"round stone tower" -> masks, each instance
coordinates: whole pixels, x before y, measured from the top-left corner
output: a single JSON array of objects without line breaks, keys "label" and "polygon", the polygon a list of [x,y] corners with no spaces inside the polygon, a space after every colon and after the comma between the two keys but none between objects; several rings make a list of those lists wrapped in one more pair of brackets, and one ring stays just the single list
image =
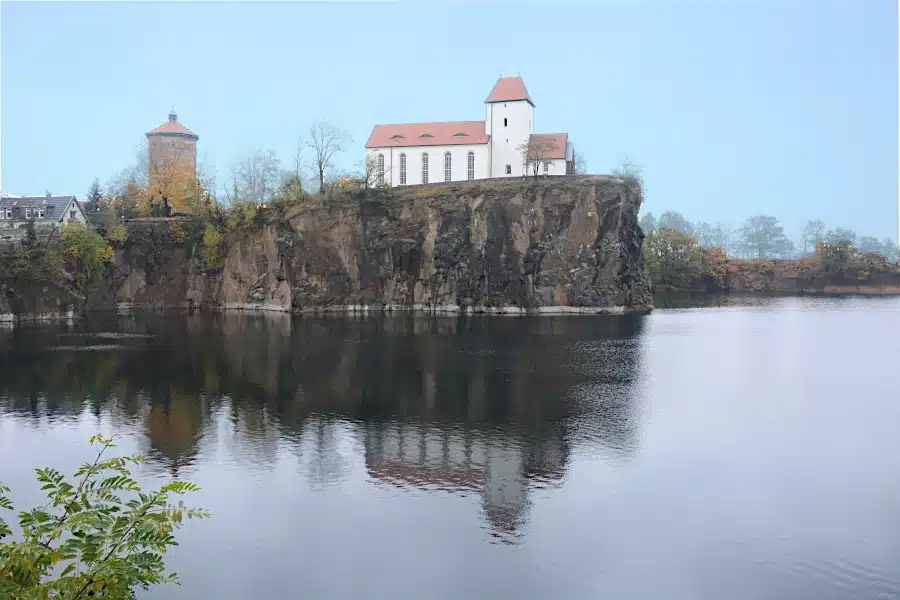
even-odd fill
[{"label": "round stone tower", "polygon": [[167,122],[145,134],[148,140],[149,172],[150,181],[162,176],[161,172],[170,172],[174,169],[185,170],[192,180],[196,180],[197,162],[197,146],[198,136],[178,122],[174,107],[169,113]]}]

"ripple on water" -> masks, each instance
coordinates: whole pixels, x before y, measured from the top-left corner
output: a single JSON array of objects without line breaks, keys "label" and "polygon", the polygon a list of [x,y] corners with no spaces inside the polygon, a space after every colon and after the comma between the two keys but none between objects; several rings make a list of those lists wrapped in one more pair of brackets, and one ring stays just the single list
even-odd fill
[{"label": "ripple on water", "polygon": [[107,351],[118,350],[126,347],[126,346],[115,344],[91,344],[89,345],[68,345],[52,346],[47,348],[48,350],[53,351]]}]

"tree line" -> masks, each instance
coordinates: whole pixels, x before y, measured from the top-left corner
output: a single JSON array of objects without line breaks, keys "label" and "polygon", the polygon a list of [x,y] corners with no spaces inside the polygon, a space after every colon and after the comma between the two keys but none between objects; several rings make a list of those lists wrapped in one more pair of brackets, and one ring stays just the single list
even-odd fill
[{"label": "tree line", "polygon": [[750,217],[735,230],[720,223],[712,224],[703,221],[691,222],[677,211],[666,211],[657,217],[648,212],[640,218],[640,225],[645,234],[652,233],[665,229],[674,230],[692,237],[702,249],[719,248],[729,256],[750,259],[785,259],[800,258],[814,254],[820,241],[830,245],[844,244],[851,246],[859,252],[880,254],[893,260],[900,260],[900,250],[896,242],[888,238],[881,240],[869,235],[859,236],[849,228],[837,227],[829,230],[821,219],[810,219],[804,226],[797,244],[787,235],[778,219],[772,216],[762,215]]}]

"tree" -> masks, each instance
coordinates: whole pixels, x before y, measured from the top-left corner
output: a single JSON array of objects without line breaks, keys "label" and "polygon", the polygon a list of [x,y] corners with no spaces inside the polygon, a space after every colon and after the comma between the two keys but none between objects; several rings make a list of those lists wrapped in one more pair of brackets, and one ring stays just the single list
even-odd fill
[{"label": "tree", "polygon": [[823,221],[819,219],[812,219],[807,222],[803,229],[802,237],[803,253],[807,254],[811,251],[815,250],[817,242],[824,239],[825,231],[825,225]]},{"label": "tree", "polygon": [[661,228],[647,235],[644,241],[644,257],[647,271],[654,286],[669,286],[681,289],[689,289],[702,273],[703,267],[703,253],[697,241],[688,234],[675,229]]},{"label": "tree", "polygon": [[574,154],[574,173],[577,175],[583,175],[587,174],[588,165],[583,153],[575,151]]},{"label": "tree", "polygon": [[232,169],[232,180],[230,186],[226,187],[226,195],[231,205],[243,202],[254,204],[265,204],[271,201],[281,185],[283,178],[283,173],[280,162],[274,150],[268,149],[261,149],[253,152]]},{"label": "tree", "polygon": [[651,233],[656,230],[657,226],[656,219],[652,213],[648,212],[640,219],[639,224],[644,233],[647,234]]},{"label": "tree", "polygon": [[674,211],[667,211],[661,214],[657,222],[657,227],[661,229],[665,228],[670,229],[674,229],[688,234],[693,236],[693,227],[691,223],[679,213]]},{"label": "tree", "polygon": [[643,198],[643,167],[635,162],[629,157],[625,156],[619,166],[613,169],[612,173],[614,177],[620,178],[630,187],[634,188]]},{"label": "tree", "polygon": [[885,249],[881,242],[876,238],[872,236],[861,236],[857,244],[857,248],[860,252],[869,253],[877,253],[884,254]]},{"label": "tree", "polygon": [[319,194],[325,194],[325,187],[326,175],[333,166],[333,161],[336,153],[345,152],[352,140],[349,133],[322,120],[318,120],[311,126],[306,139],[301,141],[300,145],[313,153],[312,161],[319,185]]},{"label": "tree", "polygon": [[900,261],[900,246],[892,240],[888,238],[884,238],[882,241],[882,251],[885,256],[890,259],[896,261]]},{"label": "tree", "polygon": [[65,226],[62,233],[63,253],[71,269],[75,273],[76,287],[82,289],[88,284],[101,278],[106,264],[113,260],[113,250],[98,233],[80,224],[71,223]]},{"label": "tree", "polygon": [[739,230],[740,247],[745,256],[754,259],[762,259],[785,256],[792,252],[793,245],[785,234],[783,228],[775,217],[762,215],[749,218]]},{"label": "tree", "polygon": [[87,197],[85,205],[85,208],[89,218],[99,210],[103,196],[99,181],[96,177],[92,183],[87,193]]},{"label": "tree", "polygon": [[824,241],[829,244],[834,245],[840,242],[847,242],[851,245],[855,246],[857,237],[855,232],[849,229],[839,227],[827,232],[824,237]]},{"label": "tree", "polygon": [[[46,505],[19,513],[18,525],[21,532],[18,541],[3,541],[13,535],[10,527],[0,518],[0,597],[21,600],[43,598],[78,600],[88,597],[133,599],[139,589],[147,590],[153,585],[177,581],[177,576],[165,572],[165,551],[178,544],[172,533],[182,525],[183,518],[206,518],[210,514],[204,510],[186,508],[183,503],[170,504],[170,498],[197,491],[198,487],[192,483],[175,481],[165,484],[157,491],[146,493],[131,475],[128,466],[147,462],[140,456],[116,457],[102,460],[104,453],[116,444],[100,435],[91,437],[91,444],[98,447],[97,459],[82,466],[71,481],[52,468],[37,469],[37,478],[48,498]],[[13,510],[13,505],[8,496],[10,489],[0,484],[0,509]]]},{"label": "tree", "polygon": [[556,142],[556,137],[536,134],[530,136],[527,142],[516,147],[521,154],[525,172],[531,171],[536,180],[540,174],[542,165],[548,165],[551,159],[551,155],[559,150],[559,146]]}]

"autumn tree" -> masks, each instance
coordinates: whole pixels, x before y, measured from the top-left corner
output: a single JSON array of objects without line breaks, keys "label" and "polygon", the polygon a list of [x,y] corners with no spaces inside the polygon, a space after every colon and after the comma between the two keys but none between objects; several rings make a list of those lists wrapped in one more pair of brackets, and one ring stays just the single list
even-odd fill
[{"label": "autumn tree", "polygon": [[148,214],[154,210],[154,205],[158,209],[165,206],[170,207],[170,211],[181,213],[191,212],[192,206],[204,191],[197,178],[196,165],[191,154],[186,149],[179,147],[173,147],[159,154],[156,159],[149,162],[149,183],[146,190],[144,208],[141,213]]},{"label": "autumn tree", "polygon": [[352,141],[349,133],[322,120],[317,120],[310,128],[306,138],[300,140],[299,146],[305,149],[312,154],[311,163],[319,184],[319,194],[325,194],[326,175],[333,167],[335,155],[346,151]]},{"label": "autumn tree", "polygon": [[803,253],[806,254],[815,250],[817,242],[824,239],[825,231],[825,223],[820,219],[813,219],[808,221],[804,226],[801,239],[802,241]]},{"label": "autumn tree", "polygon": [[739,230],[740,247],[745,256],[754,259],[762,259],[788,256],[793,250],[793,245],[785,234],[783,228],[775,217],[763,215],[759,215],[748,219]]},{"label": "autumn tree", "polygon": [[528,141],[518,146],[517,149],[521,154],[526,173],[530,171],[536,180],[540,174],[542,165],[549,165],[553,155],[560,149],[554,136],[541,135],[537,134],[530,136]]},{"label": "autumn tree", "polygon": [[688,234],[674,229],[662,228],[648,234],[645,239],[643,248],[645,264],[653,286],[667,286],[680,289],[689,289],[692,285],[701,275],[703,271],[703,252],[696,240]]}]

